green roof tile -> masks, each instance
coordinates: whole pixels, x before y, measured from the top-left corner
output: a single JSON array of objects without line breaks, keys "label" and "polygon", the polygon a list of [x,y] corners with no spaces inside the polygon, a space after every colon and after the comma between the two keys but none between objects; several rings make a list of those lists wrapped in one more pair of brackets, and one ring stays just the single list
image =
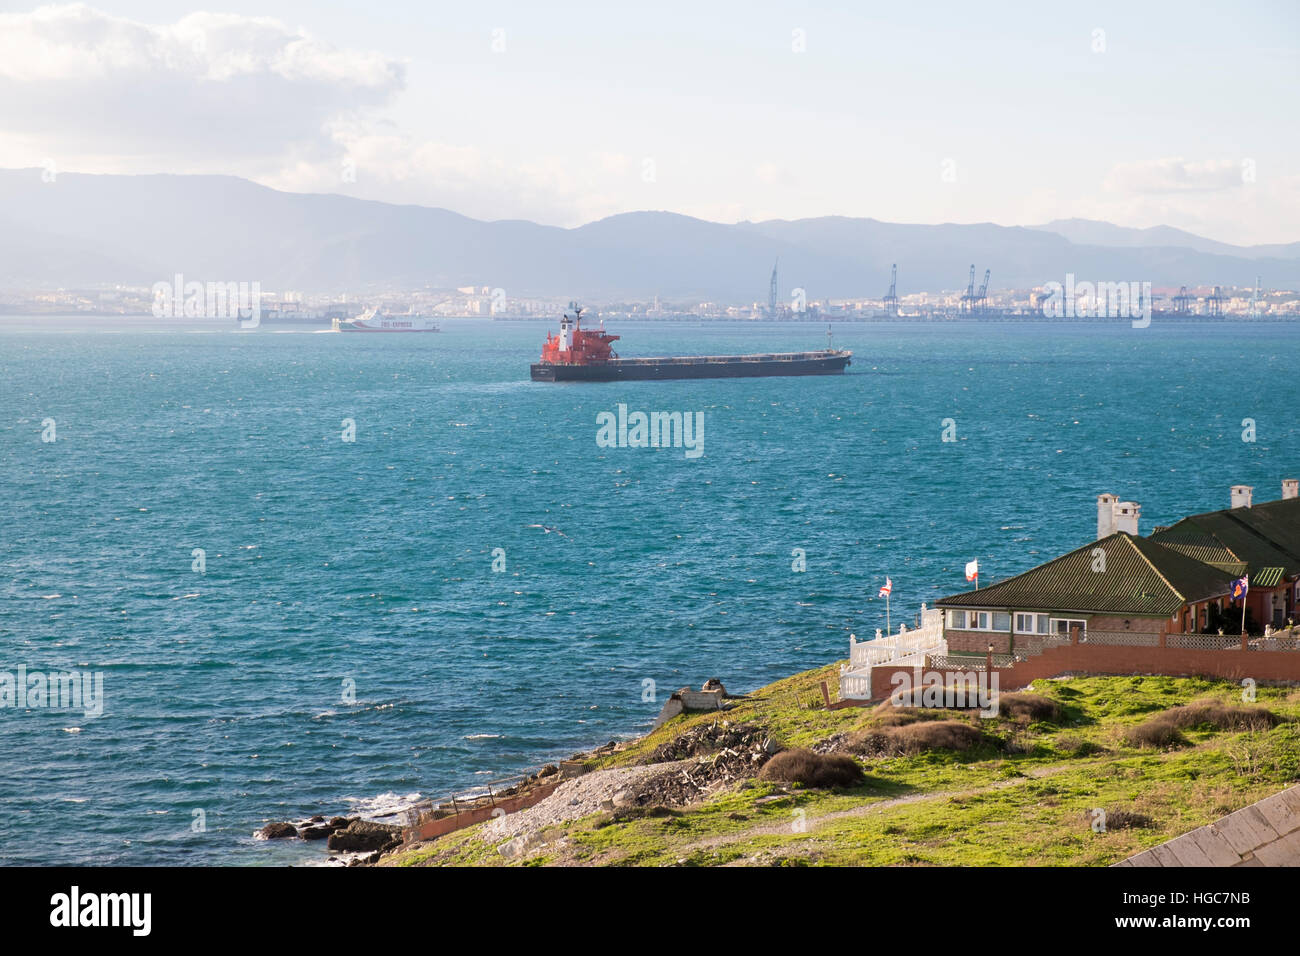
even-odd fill
[{"label": "green roof tile", "polygon": [[[939,599],[938,606],[1034,611],[1068,611],[1163,616],[1172,615],[1185,604],[1223,595],[1229,591],[1233,575],[1150,540],[1118,532],[1008,579],[980,589]],[[1104,551],[1104,571],[1093,570],[1100,566],[1097,549]]]}]

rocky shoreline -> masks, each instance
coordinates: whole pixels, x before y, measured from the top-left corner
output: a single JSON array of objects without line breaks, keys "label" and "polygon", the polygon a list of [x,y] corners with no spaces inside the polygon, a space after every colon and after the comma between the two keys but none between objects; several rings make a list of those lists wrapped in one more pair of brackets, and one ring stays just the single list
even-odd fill
[{"label": "rocky shoreline", "polygon": [[[508,857],[534,845],[541,820],[551,823],[574,816],[574,808],[623,809],[648,805],[680,805],[759,768],[777,749],[770,739],[748,727],[735,727],[721,717],[733,698],[717,679],[707,681],[700,692],[715,698],[706,708],[719,710],[719,723],[658,748],[648,761],[655,766],[589,771],[590,763],[640,743],[661,724],[664,715],[645,733],[577,753],[518,778],[518,783],[467,799],[447,798],[419,802],[408,810],[409,826],[380,823],[357,816],[315,816],[296,822],[280,821],[267,824],[253,834],[257,839],[323,841],[333,854],[325,862],[343,866],[370,866],[407,843],[410,836],[418,843],[421,827],[449,833],[461,826],[438,825],[450,817],[464,818],[467,827],[488,813],[492,820],[484,830],[485,838],[501,837],[510,840],[500,851]],[[680,701],[691,689],[684,688],[671,696],[666,713],[674,701],[680,704],[672,713],[697,709]],[[523,807],[512,812],[503,810],[500,804]]]},{"label": "rocky shoreline", "polygon": [[345,856],[330,856],[328,861],[350,866],[361,865],[377,862],[384,852],[394,849],[402,843],[403,828],[360,818],[336,816],[328,819],[320,814],[296,823],[285,821],[269,823],[254,834],[256,839],[269,840],[300,839],[306,841],[325,840],[328,849]]}]

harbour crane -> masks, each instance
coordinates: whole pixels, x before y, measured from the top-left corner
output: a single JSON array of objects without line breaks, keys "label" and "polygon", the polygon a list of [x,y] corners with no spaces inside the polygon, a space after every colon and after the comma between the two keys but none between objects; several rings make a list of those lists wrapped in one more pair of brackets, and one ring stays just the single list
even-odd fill
[{"label": "harbour crane", "polygon": [[960,304],[960,311],[966,313],[972,312],[974,308],[975,292],[975,265],[971,263],[968,284],[966,291],[961,297]]},{"label": "harbour crane", "polygon": [[978,291],[975,296],[975,311],[982,312],[986,312],[988,306],[987,297],[987,293],[990,276],[990,269],[986,269],[982,283]]},{"label": "harbour crane", "polygon": [[1208,315],[1222,317],[1224,297],[1220,286],[1217,285],[1213,287],[1212,294],[1206,298],[1207,306]]},{"label": "harbour crane", "polygon": [[892,316],[897,316],[899,309],[898,298],[896,292],[897,263],[891,265],[891,280],[888,293],[883,300],[883,304],[886,314]]}]

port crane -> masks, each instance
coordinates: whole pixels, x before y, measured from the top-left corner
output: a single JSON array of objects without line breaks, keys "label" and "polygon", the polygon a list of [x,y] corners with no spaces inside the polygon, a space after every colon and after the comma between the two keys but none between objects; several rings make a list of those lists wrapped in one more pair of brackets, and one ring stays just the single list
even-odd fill
[{"label": "port crane", "polygon": [[966,291],[961,297],[960,304],[960,311],[964,313],[969,313],[974,310],[975,292],[975,265],[971,263],[968,283]]},{"label": "port crane", "polygon": [[982,283],[975,296],[974,310],[982,313],[988,311],[987,291],[990,278],[991,270],[986,268]]},{"label": "port crane", "polygon": [[897,263],[891,265],[891,280],[888,294],[884,297],[883,302],[884,309],[887,315],[894,316],[898,315],[899,309],[898,298],[896,292]]},{"label": "port crane", "polygon": [[1207,313],[1212,316],[1222,317],[1223,313],[1223,304],[1225,297],[1222,293],[1222,288],[1217,285],[1213,287],[1212,294],[1206,298],[1207,306]]}]

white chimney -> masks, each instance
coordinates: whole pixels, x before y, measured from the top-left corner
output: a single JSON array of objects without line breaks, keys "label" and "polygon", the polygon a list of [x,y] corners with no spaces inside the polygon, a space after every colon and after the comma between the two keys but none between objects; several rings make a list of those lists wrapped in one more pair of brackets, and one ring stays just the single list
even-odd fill
[{"label": "white chimney", "polygon": [[1116,502],[1114,506],[1114,530],[1118,532],[1125,532],[1134,536],[1138,535],[1138,527],[1140,512],[1140,504],[1130,501]]},{"label": "white chimney", "polygon": [[1284,479],[1282,482],[1282,498],[1285,500],[1300,497],[1300,480],[1294,479]]},{"label": "white chimney", "polygon": [[1097,531],[1098,540],[1114,533],[1115,527],[1114,505],[1118,500],[1117,496],[1110,494],[1102,494],[1097,496],[1097,514],[1098,518]]},{"label": "white chimney", "polygon": [[1253,486],[1237,485],[1231,487],[1231,509],[1244,508],[1250,508],[1252,505],[1252,500]]}]

